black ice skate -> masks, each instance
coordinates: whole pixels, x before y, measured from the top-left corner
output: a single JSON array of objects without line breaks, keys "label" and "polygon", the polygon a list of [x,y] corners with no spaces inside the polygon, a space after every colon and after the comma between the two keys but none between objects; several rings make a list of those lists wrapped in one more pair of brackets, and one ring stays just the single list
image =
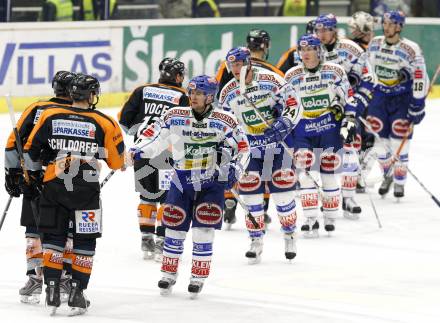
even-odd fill
[{"label": "black ice skate", "polygon": [[40,298],[42,291],[42,277],[40,277],[36,275],[29,275],[28,278],[29,278],[24,287],[22,287],[19,291],[20,299],[22,303],[31,304],[37,304],[40,302]]},{"label": "black ice skate", "polygon": [[46,291],[46,306],[49,310],[49,314],[52,316],[55,315],[57,309],[60,305],[61,304],[60,295],[60,280],[55,278],[50,278],[52,279],[47,279],[46,284],[47,284]]},{"label": "black ice skate", "polygon": [[72,316],[81,315],[87,312],[87,310],[90,305],[90,301],[86,299],[86,298],[83,293],[83,289],[80,286],[80,282],[77,280],[73,280],[73,278],[70,282],[70,288],[71,288],[68,301],[68,305],[70,308],[69,316]]},{"label": "black ice skate", "polygon": [[225,203],[224,216],[223,220],[226,225],[226,230],[230,230],[232,225],[232,224],[236,223],[236,216],[235,214],[237,205],[235,200],[231,199],[226,199]]},{"label": "black ice skate", "polygon": [[164,241],[164,237],[158,236],[156,238],[154,249],[154,260],[161,263],[162,262],[163,254]]},{"label": "black ice skate", "polygon": [[256,264],[260,262],[261,260],[261,256],[263,249],[263,238],[261,237],[256,237],[251,239],[251,241],[250,250],[246,252],[245,256],[249,259],[248,260],[249,264]]},{"label": "black ice skate", "polygon": [[154,234],[152,233],[143,233],[142,236],[141,248],[143,252],[143,258],[146,260],[155,258],[154,257],[154,248],[155,250]]},{"label": "black ice skate", "polygon": [[389,192],[391,184],[392,184],[393,180],[393,176],[392,175],[390,176],[386,176],[383,181],[379,189],[378,193],[384,198],[385,198],[385,195]]},{"label": "black ice skate", "polygon": [[345,197],[342,204],[343,214],[344,217],[351,220],[357,220],[359,219],[359,215],[362,211],[361,208],[354,199],[353,197]]},{"label": "black ice skate", "polygon": [[166,296],[170,295],[172,291],[172,287],[175,285],[176,281],[175,279],[167,277],[163,277],[158,283],[158,287],[160,288],[160,293],[162,296]]},{"label": "black ice skate", "polygon": [[266,226],[272,222],[272,220],[270,216],[266,213],[264,213],[264,222],[266,225]]},{"label": "black ice skate", "polygon": [[360,183],[358,179],[358,182],[356,186],[356,193],[361,194],[365,193],[366,191],[366,189],[364,183]]},{"label": "black ice skate", "polygon": [[318,233],[319,227],[319,223],[315,217],[308,217],[306,221],[301,227],[301,231],[304,232],[304,237],[307,238],[318,238],[319,236],[319,231]]},{"label": "black ice skate", "polygon": [[190,282],[190,284],[188,286],[188,291],[190,294],[190,298],[193,299],[197,298],[198,294],[202,291],[203,287],[203,281],[191,279]]},{"label": "black ice skate", "polygon": [[335,219],[332,218],[324,217],[324,228],[328,233],[330,237],[331,232],[335,231],[335,227],[334,222],[335,224]]},{"label": "black ice skate", "polygon": [[71,288],[70,284],[71,276],[69,275],[64,275],[60,280],[60,294],[61,302],[63,303],[67,302],[69,297]]},{"label": "black ice skate", "polygon": [[286,233],[284,234],[285,248],[285,256],[287,260],[292,261],[296,256],[297,251],[296,246],[295,232],[291,233]]},{"label": "black ice skate", "polygon": [[400,200],[400,198],[404,197],[404,186],[399,184],[394,184],[394,195],[397,199],[398,203]]}]

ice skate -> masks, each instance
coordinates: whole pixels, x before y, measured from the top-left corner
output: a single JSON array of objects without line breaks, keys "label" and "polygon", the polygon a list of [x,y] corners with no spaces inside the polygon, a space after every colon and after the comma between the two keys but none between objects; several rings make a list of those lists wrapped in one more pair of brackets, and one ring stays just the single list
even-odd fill
[{"label": "ice skate", "polygon": [[383,197],[381,198],[385,198],[385,195],[389,192],[390,188],[391,185],[393,181],[393,177],[391,176],[386,176],[383,181],[380,187],[378,193]]},{"label": "ice skate", "polygon": [[202,290],[204,285],[203,281],[192,279],[191,278],[190,283],[188,286],[188,291],[190,294],[190,298],[192,299],[196,299],[198,295]]},{"label": "ice skate", "polygon": [[223,220],[226,226],[226,230],[230,230],[232,226],[232,224],[236,223],[236,217],[235,213],[236,209],[236,203],[235,201],[231,199],[227,199],[225,202],[224,216]]},{"label": "ice skate", "polygon": [[324,218],[324,228],[328,233],[329,236],[331,236],[331,231],[332,233],[335,229],[335,224],[334,226],[335,220],[336,219],[325,217]]},{"label": "ice skate", "polygon": [[154,252],[155,248],[154,235],[151,233],[143,233],[142,235],[142,239],[141,248],[143,252],[143,259],[147,260],[155,258],[154,257]]},{"label": "ice skate", "polygon": [[359,219],[359,215],[362,211],[361,208],[354,199],[353,197],[345,197],[342,204],[343,214],[344,217],[350,220],[357,220]]},{"label": "ice skate", "polygon": [[71,316],[81,315],[87,312],[87,310],[90,305],[90,301],[86,299],[85,295],[83,294],[83,290],[80,286],[80,282],[72,279],[70,282],[70,288],[71,288],[68,300],[68,305],[70,309],[70,311],[68,315]]},{"label": "ice skate", "polygon": [[318,238],[319,236],[319,231],[318,233],[319,227],[319,223],[315,217],[308,217],[305,223],[302,225],[301,230],[302,231],[305,238]]},{"label": "ice skate", "polygon": [[271,217],[266,213],[264,213],[264,222],[266,226],[267,227],[272,221]]},{"label": "ice skate", "polygon": [[68,301],[69,296],[71,287],[70,284],[71,276],[69,275],[64,275],[60,280],[60,295],[61,303],[64,303]]},{"label": "ice skate", "polygon": [[361,194],[365,193],[366,191],[365,183],[360,179],[358,179],[358,182],[356,186],[356,193]]},{"label": "ice skate", "polygon": [[48,309],[51,316],[55,315],[57,310],[61,303],[60,296],[60,280],[58,279],[52,278],[47,280],[46,295],[46,306]]},{"label": "ice skate", "polygon": [[158,283],[158,287],[160,288],[160,294],[163,296],[167,296],[171,294],[172,290],[172,288],[176,282],[176,280],[172,278],[167,277],[163,277]]},{"label": "ice skate", "polygon": [[290,262],[296,257],[297,250],[296,248],[296,244],[295,233],[293,232],[291,233],[286,233],[284,234],[285,248],[285,255],[286,259]]},{"label": "ice skate", "polygon": [[257,238],[252,238],[251,241],[250,250],[246,252],[245,256],[249,259],[248,260],[249,264],[256,264],[260,262],[261,260],[261,256],[263,249],[263,238],[261,237],[255,237]]},{"label": "ice skate", "polygon": [[42,291],[42,277],[40,277],[36,275],[29,275],[28,278],[29,278],[24,287],[22,287],[19,291],[20,299],[22,303],[31,304],[37,304],[40,302],[40,298]]},{"label": "ice skate", "polygon": [[402,197],[404,197],[404,186],[399,184],[394,184],[394,196],[397,198],[397,202],[399,202]]},{"label": "ice skate", "polygon": [[163,255],[162,257],[163,251],[164,241],[164,237],[158,236],[156,238],[154,249],[154,260],[157,262],[162,262],[162,261]]}]

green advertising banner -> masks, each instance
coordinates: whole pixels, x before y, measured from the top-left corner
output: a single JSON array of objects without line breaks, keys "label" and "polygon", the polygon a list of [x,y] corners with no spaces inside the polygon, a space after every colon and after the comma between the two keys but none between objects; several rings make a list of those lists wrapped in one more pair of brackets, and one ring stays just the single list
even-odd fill
[{"label": "green advertising banner", "polygon": [[[200,74],[215,75],[220,62],[224,59],[226,52],[234,46],[245,45],[247,32],[251,29],[258,28],[268,31],[272,39],[272,44],[268,61],[276,64],[282,53],[296,43],[297,38],[305,32],[305,23],[292,24],[288,23],[268,24],[248,24],[173,25],[159,26],[140,26],[124,27],[123,34],[123,66],[122,91],[130,91],[140,84],[147,82],[157,82],[159,75],[158,66],[162,58],[169,56],[178,58],[186,64],[189,77]],[[415,41],[421,46],[425,56],[430,77],[432,76],[438,63],[437,54],[440,50],[440,42],[433,41],[440,32],[440,25],[417,25],[413,24],[404,26],[403,36]],[[340,24],[340,28],[346,28],[346,24]]]}]

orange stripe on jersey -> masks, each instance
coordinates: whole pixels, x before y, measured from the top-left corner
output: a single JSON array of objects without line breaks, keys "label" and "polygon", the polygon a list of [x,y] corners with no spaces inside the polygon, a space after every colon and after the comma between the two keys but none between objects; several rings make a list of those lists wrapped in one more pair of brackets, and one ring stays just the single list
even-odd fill
[{"label": "orange stripe on jersey", "polygon": [[47,249],[49,250],[44,250],[43,257],[43,266],[59,270],[63,270],[63,253],[57,251],[51,250]]},{"label": "orange stripe on jersey", "polygon": [[92,271],[93,263],[93,256],[76,255],[75,253],[72,258],[72,270],[78,271],[82,273],[90,275]]},{"label": "orange stripe on jersey", "polygon": [[284,53],[281,57],[276,65],[277,68],[281,68],[282,66],[286,61],[291,54],[297,50],[296,46],[292,46],[288,51],[284,52]]},{"label": "orange stripe on jersey", "polygon": [[215,78],[216,78],[217,82],[219,82],[221,81],[224,74],[225,73],[227,73],[227,70],[226,61],[223,61],[220,65]]}]

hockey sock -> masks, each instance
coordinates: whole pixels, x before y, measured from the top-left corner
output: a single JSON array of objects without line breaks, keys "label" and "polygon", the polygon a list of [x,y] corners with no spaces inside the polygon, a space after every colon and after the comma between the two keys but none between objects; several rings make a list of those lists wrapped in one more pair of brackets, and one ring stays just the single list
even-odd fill
[{"label": "hockey sock", "polygon": [[255,228],[254,224],[250,221],[248,217],[246,217],[246,226],[248,231],[251,238],[257,237],[261,237],[264,235],[264,231],[265,226],[264,221],[264,207],[263,202],[264,204],[263,194],[253,194],[251,195],[243,195],[241,196],[248,209],[250,213],[255,219],[256,223],[258,224],[258,228]]},{"label": "hockey sock", "polygon": [[[410,143],[410,140],[408,139],[405,144],[402,148],[400,152],[399,159],[395,162],[393,175],[394,179],[394,183],[401,185],[405,185],[407,177],[408,155]],[[390,141],[390,145],[393,151],[397,151],[401,143],[401,139],[392,138]]]},{"label": "hockey sock", "polygon": [[143,233],[153,233],[155,232],[155,228],[157,213],[157,208],[156,203],[152,202],[141,201],[141,202],[138,206],[138,219],[140,230]]},{"label": "hockey sock", "polygon": [[177,275],[180,256],[182,255],[184,248],[184,243],[186,236],[187,232],[183,231],[178,231],[166,228],[165,233],[164,247],[163,252],[162,265],[161,270],[165,276],[175,279],[176,275]]},{"label": "hockey sock", "polygon": [[284,233],[291,233],[295,231],[296,227],[296,221],[297,217],[296,210],[296,205],[292,190],[287,192],[283,192],[273,193],[272,195],[275,202],[278,216],[281,225],[281,229],[282,229]]},{"label": "hockey sock", "polygon": [[354,197],[358,179],[359,161],[359,156],[357,152],[354,148],[346,148],[343,158],[342,169],[343,173],[342,174],[342,197]]},{"label": "hockey sock", "polygon": [[63,252],[51,249],[44,249],[43,254],[43,266],[44,279],[46,283],[50,279],[60,279],[62,273],[63,265]]},{"label": "hockey sock", "polygon": [[312,179],[302,170],[299,174],[300,190],[300,194],[304,217],[309,218],[316,218],[318,215],[318,190],[315,185]]},{"label": "hockey sock", "polygon": [[199,280],[203,280],[209,276],[210,270],[213,243],[215,231],[214,228],[206,228],[194,227],[192,230],[193,243],[192,260],[192,264],[191,277]]},{"label": "hockey sock", "polygon": [[92,270],[93,264],[93,255],[86,255],[75,253],[74,252],[72,260],[72,279],[80,281],[80,289],[86,289],[88,285],[90,278]]},{"label": "hockey sock", "polygon": [[73,239],[70,237],[68,237],[64,248],[63,257],[63,268],[66,272],[67,274],[71,274],[72,270],[72,266],[73,252],[72,253],[73,245]]},{"label": "hockey sock", "polygon": [[27,275],[33,274],[37,274],[35,270],[36,267],[41,267],[43,262],[43,253],[40,239],[38,235],[26,234],[26,248],[27,270]]},{"label": "hockey sock", "polygon": [[340,189],[337,180],[336,176],[333,174],[321,174],[322,184],[323,187],[322,200],[323,213],[324,217],[333,219],[337,217],[340,201]]}]

